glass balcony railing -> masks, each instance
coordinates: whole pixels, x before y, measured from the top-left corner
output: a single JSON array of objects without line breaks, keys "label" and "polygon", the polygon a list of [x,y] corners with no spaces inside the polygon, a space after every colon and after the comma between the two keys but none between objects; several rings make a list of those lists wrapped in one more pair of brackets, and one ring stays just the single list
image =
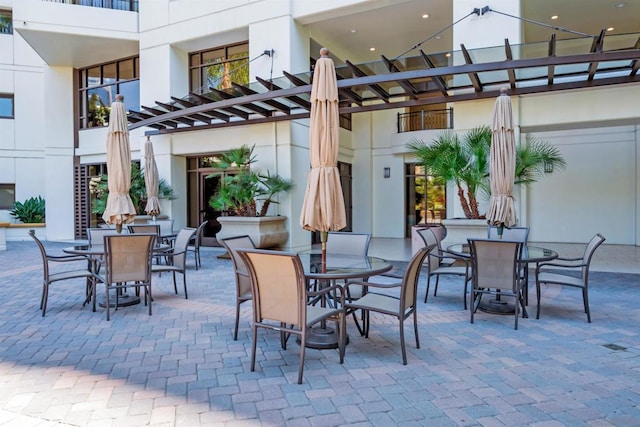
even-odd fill
[{"label": "glass balcony railing", "polygon": [[103,8],[118,10],[130,11],[139,12],[138,6],[139,0],[42,0],[57,3],[70,4],[84,6]]}]

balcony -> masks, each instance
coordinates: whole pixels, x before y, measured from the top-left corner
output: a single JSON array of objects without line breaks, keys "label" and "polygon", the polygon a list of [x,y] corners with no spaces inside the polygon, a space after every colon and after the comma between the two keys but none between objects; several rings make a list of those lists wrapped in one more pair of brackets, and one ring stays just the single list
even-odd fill
[{"label": "balcony", "polygon": [[452,129],[453,127],[453,108],[448,109],[432,110],[423,110],[415,112],[405,113],[398,113],[397,122],[397,133],[431,130]]},{"label": "balcony", "polygon": [[123,0],[22,0],[14,2],[13,15],[14,32],[19,33],[49,66],[64,66],[76,68],[83,68],[126,57],[139,54],[138,12],[128,10],[133,7],[137,11],[137,1]]},{"label": "balcony", "polygon": [[44,1],[84,6],[129,11],[138,12],[138,0],[42,0]]}]

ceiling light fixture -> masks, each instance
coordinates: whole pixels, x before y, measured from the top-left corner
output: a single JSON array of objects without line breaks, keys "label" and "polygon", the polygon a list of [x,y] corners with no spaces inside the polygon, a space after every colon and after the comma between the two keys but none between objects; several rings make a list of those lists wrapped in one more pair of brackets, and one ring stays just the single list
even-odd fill
[{"label": "ceiling light fixture", "polygon": [[429,14],[424,14],[423,13],[422,18],[425,19],[429,18]]},{"label": "ceiling light fixture", "polygon": [[607,32],[610,32],[614,30],[616,28],[614,27],[608,27],[607,30]]},{"label": "ceiling light fixture", "polygon": [[375,47],[370,47],[369,50],[372,51],[372,52],[376,50]]},{"label": "ceiling light fixture", "polygon": [[623,2],[621,3],[616,4],[617,9],[618,8],[622,8],[625,7],[626,3]]},{"label": "ceiling light fixture", "polygon": [[554,15],[549,18],[552,20],[556,20],[560,17],[558,15]]},{"label": "ceiling light fixture", "polygon": [[357,29],[350,29],[350,33],[356,33],[357,31]]}]

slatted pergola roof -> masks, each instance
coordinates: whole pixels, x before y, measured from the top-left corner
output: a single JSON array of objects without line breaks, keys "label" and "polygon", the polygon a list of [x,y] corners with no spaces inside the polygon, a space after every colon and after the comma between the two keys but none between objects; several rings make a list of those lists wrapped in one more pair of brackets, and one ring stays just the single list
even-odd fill
[{"label": "slatted pergola roof", "polygon": [[[456,52],[426,53],[420,50],[418,55],[392,59],[382,56],[380,61],[356,65],[348,61],[336,65],[341,114],[465,101],[497,97],[501,87],[507,87],[510,96],[640,82],[638,71],[640,67],[640,33],[607,36],[604,29],[598,36],[559,40],[553,35],[549,41],[512,46],[506,38],[504,46],[469,50],[464,45]],[[150,127],[156,129],[147,133],[160,134],[287,120],[308,118],[310,110],[311,72],[293,75],[284,71],[284,77],[272,80],[257,78],[257,82],[245,86],[232,83],[232,87],[223,91],[210,88],[208,92],[200,94],[193,93],[151,106],[141,106],[141,111],[129,111],[128,118],[131,128]]]}]

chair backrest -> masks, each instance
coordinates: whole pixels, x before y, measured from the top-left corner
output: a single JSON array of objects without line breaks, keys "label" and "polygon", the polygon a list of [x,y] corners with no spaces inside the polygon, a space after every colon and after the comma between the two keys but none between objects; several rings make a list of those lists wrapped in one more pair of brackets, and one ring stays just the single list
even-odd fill
[{"label": "chair backrest", "polygon": [[400,301],[400,309],[402,313],[408,308],[415,307],[416,303],[417,291],[419,277],[422,265],[425,259],[437,246],[434,242],[433,244],[420,248],[411,258],[404,272],[401,290]]},{"label": "chair backrest", "polygon": [[150,225],[158,225],[160,228],[160,236],[165,236],[172,235],[173,233],[174,220],[172,219],[155,220],[155,221],[151,219],[152,220],[147,220],[147,224]]},{"label": "chair backrest", "polygon": [[236,277],[237,295],[240,296],[250,291],[251,287],[248,269],[244,261],[237,252],[238,249],[255,249],[254,241],[247,235],[241,235],[243,236],[238,236],[221,239],[220,241],[230,255]]},{"label": "chair backrest", "polygon": [[441,258],[434,256],[439,254],[440,246],[440,242],[435,233],[428,227],[417,230],[418,235],[422,238],[425,244],[425,247],[429,247],[435,245],[436,249],[435,254],[433,251],[429,251],[428,264],[430,273],[436,269],[440,266],[441,262]]},{"label": "chair backrest", "polygon": [[[514,241],[523,243],[525,245],[527,244],[529,231],[529,227],[514,227],[508,228],[504,227],[503,229],[502,240]],[[487,238],[492,240],[499,239],[498,227],[492,226],[487,226]]]},{"label": "chair backrest", "polygon": [[31,229],[29,231],[29,235],[36,243],[40,251],[43,263],[43,272],[45,280],[48,280],[49,274],[49,269],[46,250],[44,246],[40,240],[35,234],[35,230]]},{"label": "chair backrest", "polygon": [[326,244],[326,252],[329,254],[347,254],[357,256],[367,256],[370,240],[370,234],[345,232],[329,232]]},{"label": "chair backrest", "polygon": [[129,233],[135,234],[138,233],[143,233],[147,234],[151,233],[157,235],[155,236],[160,236],[160,225],[156,224],[131,224],[127,226]]},{"label": "chair backrest", "polygon": [[302,264],[297,254],[278,251],[253,249],[237,249],[238,253],[247,266],[251,280],[251,284],[253,296],[253,312],[254,322],[261,323],[265,321],[282,322],[302,328],[306,323],[306,281]]},{"label": "chair backrest", "polygon": [[598,233],[592,237],[585,248],[583,256],[583,263],[585,265],[581,268],[581,272],[582,278],[586,280],[588,276],[588,272],[591,260],[593,255],[595,251],[606,239],[599,233]]},{"label": "chair backrest", "polygon": [[201,243],[204,231],[204,229],[208,223],[208,221],[203,221],[197,228],[197,230],[194,236],[191,240],[192,244],[194,245],[196,249],[199,248]]},{"label": "chair backrest", "polygon": [[197,229],[195,228],[184,227],[177,234],[174,246],[175,251],[176,255],[173,256],[173,261],[172,265],[180,269],[184,269],[186,264],[186,260],[187,248],[192,237],[196,233]]},{"label": "chair backrest", "polygon": [[513,241],[480,239],[468,239],[473,266],[473,285],[475,289],[482,288],[501,289],[516,292],[517,286],[517,280],[519,280],[518,267],[518,258],[523,243]]},{"label": "chair backrest", "polygon": [[86,230],[87,232],[88,242],[90,246],[95,245],[104,245],[104,236],[118,234],[115,229],[107,228],[87,228]]},{"label": "chair backrest", "polygon": [[104,236],[105,248],[106,272],[106,279],[108,283],[114,283],[138,281],[149,281],[151,276],[152,250],[157,237],[155,234],[147,233],[134,233],[136,234],[113,235]]}]

